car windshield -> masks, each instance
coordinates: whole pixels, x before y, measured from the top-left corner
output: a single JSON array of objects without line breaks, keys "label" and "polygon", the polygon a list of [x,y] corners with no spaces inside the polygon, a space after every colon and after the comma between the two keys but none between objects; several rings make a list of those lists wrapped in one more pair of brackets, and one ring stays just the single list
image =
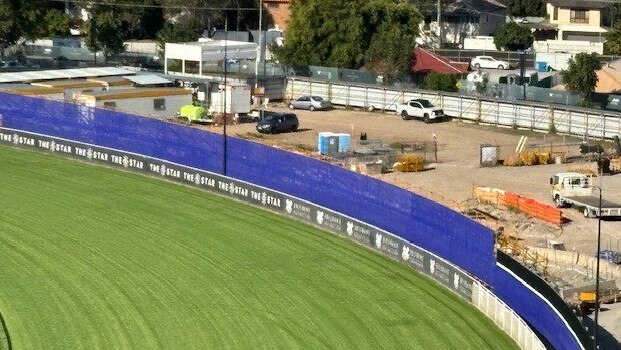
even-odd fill
[{"label": "car windshield", "polygon": [[429,101],[425,100],[415,100],[418,102],[425,108],[429,108],[434,107]]},{"label": "car windshield", "polygon": [[313,96],[312,99],[316,101],[320,101],[319,102],[323,101],[323,98],[317,96]]}]

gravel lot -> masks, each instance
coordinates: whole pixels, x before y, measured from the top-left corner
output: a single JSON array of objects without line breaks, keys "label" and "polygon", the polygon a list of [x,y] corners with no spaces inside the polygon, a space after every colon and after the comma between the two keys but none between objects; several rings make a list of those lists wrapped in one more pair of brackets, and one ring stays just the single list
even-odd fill
[{"label": "gravel lot", "polygon": [[[305,145],[315,147],[317,142],[317,132],[325,131],[353,133],[355,140],[361,132],[367,133],[369,139],[384,139],[386,144],[397,141],[431,141],[434,132],[438,139],[438,163],[432,165],[434,170],[417,173],[394,173],[381,175],[385,178],[401,180],[435,194],[460,202],[470,198],[473,186],[495,187],[514,192],[551,204],[548,179],[555,173],[568,170],[577,164],[558,164],[522,167],[502,167],[484,168],[479,166],[479,151],[481,142],[500,145],[501,154],[511,153],[522,135],[530,136],[527,143],[578,142],[578,139],[546,135],[525,130],[517,130],[452,121],[428,124],[415,120],[404,121],[393,113],[387,113],[337,109],[330,111],[313,112],[296,110],[300,123],[300,132],[271,135],[265,135],[265,139],[291,145]],[[596,250],[597,219],[585,219],[577,209],[564,209],[564,216],[572,221],[553,234],[559,237],[546,237],[564,241],[567,248],[590,254]],[[621,221],[607,221],[602,222],[602,247],[616,249],[621,243]],[[604,198],[621,203],[621,175],[603,177]],[[227,127],[230,134],[256,133],[254,122]],[[270,106],[270,111],[285,111],[284,106]],[[222,128],[209,127],[216,132]]]}]

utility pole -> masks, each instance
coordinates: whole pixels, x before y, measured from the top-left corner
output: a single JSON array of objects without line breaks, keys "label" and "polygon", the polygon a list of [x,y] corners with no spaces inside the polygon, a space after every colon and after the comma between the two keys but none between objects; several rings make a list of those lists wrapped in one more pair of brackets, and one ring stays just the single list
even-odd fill
[{"label": "utility pole", "polygon": [[441,4],[440,0],[437,0],[437,21],[438,29],[437,27],[438,45],[438,49],[440,49],[442,44],[442,29],[441,24],[442,26],[441,19]]},{"label": "utility pole", "polygon": [[223,97],[224,101],[223,106],[224,123],[223,128],[223,175],[226,176],[227,174],[227,91],[227,64],[228,56],[227,58],[228,35],[228,20],[225,16],[225,32],[224,55],[224,75],[223,82],[224,88],[223,92],[224,96]]},{"label": "utility pole", "polygon": [[257,56],[255,60],[255,91],[258,87],[258,81],[259,61],[261,56],[262,42],[262,36],[261,38],[262,30],[262,21],[263,9],[262,0],[260,0],[259,17],[259,36],[257,50]]},{"label": "utility pole", "polygon": [[599,310],[600,306],[599,302],[600,296],[599,288],[600,280],[600,271],[601,237],[601,220],[602,198],[602,183],[603,167],[602,154],[600,151],[598,160],[599,176],[599,197],[598,220],[597,248],[596,273],[595,300],[595,307],[594,320],[595,322],[594,339],[595,350],[599,349]]},{"label": "utility pole", "polygon": [[237,0],[237,15],[236,32],[236,40],[241,40],[239,39],[240,23],[240,14],[241,12],[239,4],[239,0]]}]

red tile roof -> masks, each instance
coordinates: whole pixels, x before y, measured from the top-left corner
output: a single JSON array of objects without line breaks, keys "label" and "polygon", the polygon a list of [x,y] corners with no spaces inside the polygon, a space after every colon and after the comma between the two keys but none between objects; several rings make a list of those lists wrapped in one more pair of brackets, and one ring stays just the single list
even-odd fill
[{"label": "red tile roof", "polygon": [[453,62],[441,56],[427,50],[420,48],[415,48],[413,55],[413,62],[410,70],[414,73],[420,73],[433,72],[445,74],[463,74],[468,73],[469,63]]}]

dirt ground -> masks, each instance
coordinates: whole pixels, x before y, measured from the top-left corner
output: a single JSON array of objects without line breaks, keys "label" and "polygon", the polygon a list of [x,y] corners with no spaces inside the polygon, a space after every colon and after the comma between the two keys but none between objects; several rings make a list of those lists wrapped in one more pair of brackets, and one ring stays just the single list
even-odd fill
[{"label": "dirt ground", "polygon": [[[299,132],[262,136],[266,140],[291,145],[302,145],[309,149],[316,149],[318,132],[326,131],[352,133],[352,144],[358,139],[361,132],[367,133],[369,139],[382,139],[387,145],[393,142],[413,142],[432,141],[435,133],[438,145],[438,162],[431,165],[432,170],[415,173],[391,173],[379,175],[387,180],[399,180],[414,188],[420,188],[420,194],[436,200],[440,198],[446,202],[464,202],[472,198],[472,186],[493,187],[521,194],[552,205],[549,188],[549,179],[553,174],[585,166],[590,163],[576,163],[515,167],[480,167],[479,162],[481,144],[499,145],[501,157],[512,154],[521,136],[528,136],[528,144],[555,143],[555,150],[563,149],[577,155],[580,139],[561,136],[552,136],[530,131],[479,125],[456,120],[428,124],[415,120],[403,120],[394,113],[372,112],[354,110],[337,109],[329,111],[314,112],[295,110],[301,123]],[[515,226],[522,230],[527,243],[532,244],[541,239],[552,239],[564,242],[567,249],[591,255],[596,251],[598,220],[586,218],[577,209],[563,209],[563,215],[570,221],[561,228],[546,224],[534,225],[532,219]],[[603,220],[601,229],[602,235],[602,249],[620,250],[621,237],[621,221]],[[621,308],[616,304],[602,314],[601,322],[614,337],[621,340],[621,325],[618,321],[621,316]],[[603,198],[621,203],[621,175],[602,176]],[[229,135],[256,134],[255,123],[228,126]],[[286,111],[284,105],[272,105],[267,110],[277,112]],[[221,132],[222,128],[208,127],[212,131]],[[559,145],[573,143],[565,149]],[[610,143],[604,147],[613,147]]]},{"label": "dirt ground", "polygon": [[[551,136],[530,131],[478,125],[455,120],[429,124],[416,120],[403,120],[393,113],[384,113],[337,109],[329,111],[315,112],[296,110],[300,123],[300,132],[263,136],[267,140],[274,140],[284,144],[316,147],[318,132],[326,131],[352,133],[352,144],[361,132],[367,133],[369,139],[382,139],[387,144],[397,141],[406,142],[432,141],[435,133],[438,144],[438,162],[431,165],[432,170],[418,173],[392,173],[380,175],[388,179],[397,179],[422,189],[421,194],[429,196],[432,191],[432,198],[442,197],[459,202],[472,198],[472,186],[494,187],[518,193],[550,204],[549,179],[553,174],[582,166],[575,163],[517,167],[479,167],[480,144],[487,143],[500,146],[500,154],[512,153],[522,135],[530,136],[527,143],[552,143],[558,146],[562,143],[579,142],[579,139],[560,136]],[[559,229],[545,229],[546,237],[538,236],[536,232],[531,232],[533,237],[554,239],[563,241],[568,249],[590,254],[596,252],[597,220],[584,218],[578,210],[568,208],[563,210],[563,215],[571,221]],[[621,221],[604,220],[602,224],[602,247],[617,250],[621,242]],[[621,175],[601,177],[605,199],[621,202]],[[256,133],[255,122],[228,126],[229,135]],[[270,106],[269,111],[285,111],[284,106]],[[209,127],[216,132],[222,128]],[[577,152],[578,145],[570,149]]]}]

